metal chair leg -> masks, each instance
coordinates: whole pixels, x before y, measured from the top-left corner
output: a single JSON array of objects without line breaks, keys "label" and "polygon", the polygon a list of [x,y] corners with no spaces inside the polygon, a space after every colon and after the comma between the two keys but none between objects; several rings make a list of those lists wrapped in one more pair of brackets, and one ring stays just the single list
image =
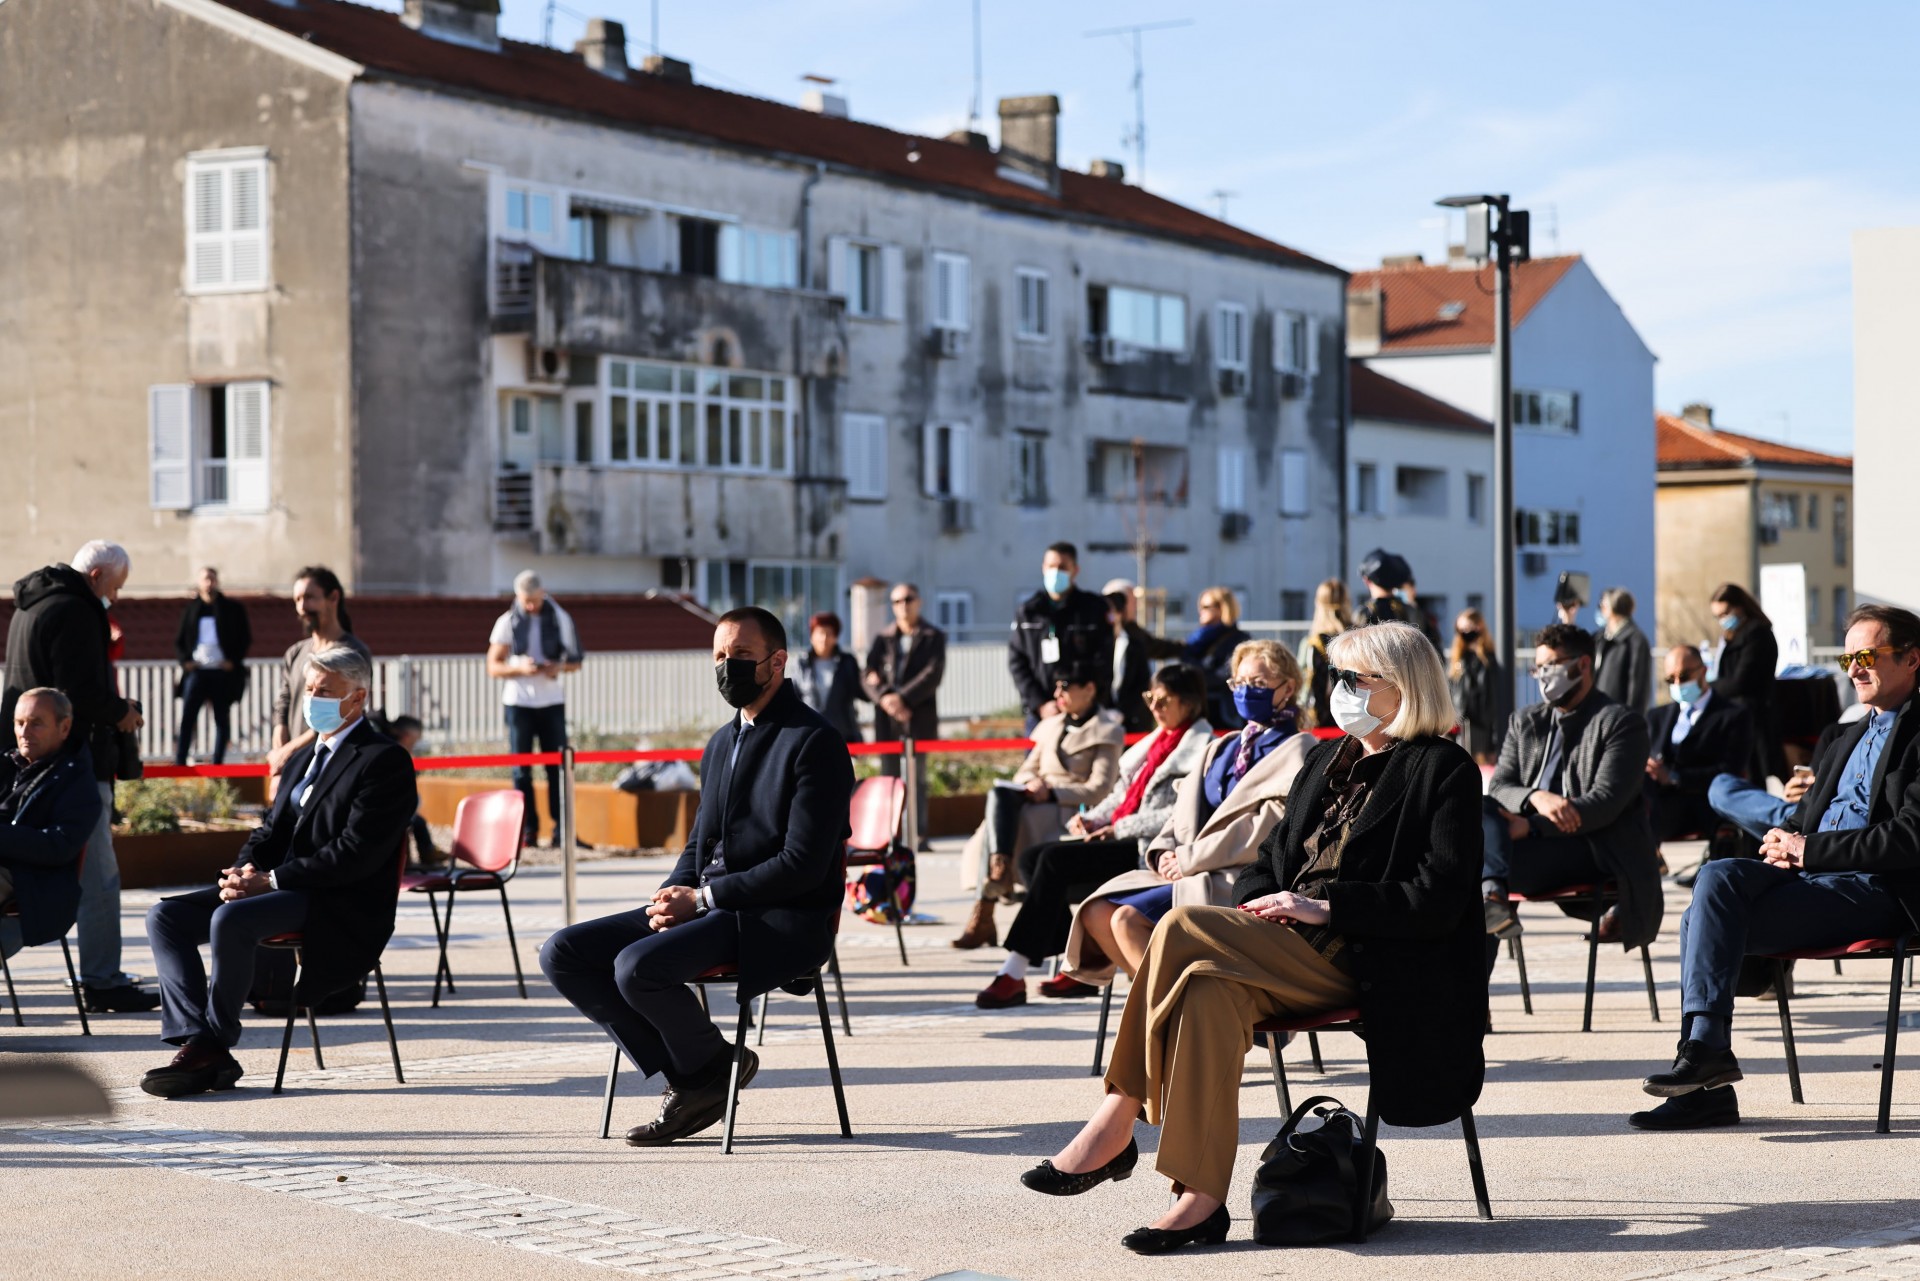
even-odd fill
[{"label": "metal chair leg", "polygon": [[1311,1057],[1316,1073],[1322,1075],[1326,1075],[1316,1031],[1309,1030],[1308,1037]]},{"label": "metal chair leg", "polygon": [[447,942],[442,926],[435,891],[426,891],[432,917],[438,954],[434,979],[433,1007],[437,1008],[443,978],[450,980],[447,964],[446,950]]},{"label": "metal chair leg", "polygon": [[1652,1021],[1658,1023],[1660,1019],[1656,988],[1652,969],[1649,949],[1646,944],[1640,948],[1643,964],[1643,970],[1651,1017]]},{"label": "metal chair leg", "polygon": [[1516,935],[1510,939],[1510,949],[1517,968],[1523,1002],[1524,1013],[1530,1016],[1534,1013],[1531,1001],[1530,987],[1523,943],[1520,936]]},{"label": "metal chair leg", "polygon": [[294,1025],[297,1015],[297,1006],[293,1004],[290,997],[289,1008],[283,1031],[283,1035],[274,1084],[271,1093],[277,1095],[282,1094],[285,1068],[289,1057]]},{"label": "metal chair leg", "polygon": [[1289,1085],[1281,1053],[1280,1033],[1268,1033],[1266,1036],[1278,1102],[1283,1116],[1290,1116],[1293,1109],[1291,1102]]},{"label": "metal chair leg", "polygon": [[1117,974],[1105,987],[1102,996],[1091,1075],[1095,1077],[1103,1076],[1104,1043],[1108,1030],[1114,986],[1117,981]]},{"label": "metal chair leg", "polygon": [[1790,977],[1787,962],[1776,960],[1774,985],[1788,1071],[1792,1102],[1797,1104],[1804,1103],[1796,1049],[1793,1034],[1790,1005],[1791,998]]},{"label": "metal chair leg", "polygon": [[1357,1202],[1354,1212],[1354,1242],[1365,1243],[1371,1227],[1371,1187],[1377,1149],[1378,1116],[1369,1087],[1361,1146],[1356,1164]]},{"label": "metal chair leg", "polygon": [[1841,959],[1835,958],[1833,962],[1835,975],[1841,975],[1844,973]]},{"label": "metal chair leg", "polygon": [[1599,923],[1604,911],[1604,899],[1597,888],[1591,900],[1593,909],[1592,926],[1588,936],[1588,962],[1582,1032],[1592,1031],[1592,1017],[1597,977],[1597,960],[1599,941]]},{"label": "metal chair leg", "polygon": [[907,968],[909,964],[908,954],[904,941],[903,919],[904,913],[898,907],[897,902],[892,913],[897,945],[902,965]]},{"label": "metal chair leg", "polygon": [[711,1010],[705,983],[696,982],[694,986],[703,1012],[711,1019]]},{"label": "metal chair leg", "polygon": [[1904,939],[1896,941],[1890,973],[1889,996],[1885,1040],[1883,1051],[1880,1102],[1876,1133],[1890,1133],[1890,1112],[1901,1000],[1903,962],[1906,958],[1906,943]]},{"label": "metal chair leg", "polygon": [[602,1122],[599,1137],[605,1139],[610,1137],[611,1116],[615,1096],[616,1080],[620,1065],[622,1051],[619,1043],[615,1041],[611,1060],[606,1076]]},{"label": "metal chair leg", "polygon": [[381,965],[377,960],[374,973],[397,1084],[405,1084],[397,1043],[397,1039],[393,1023]]},{"label": "metal chair leg", "polygon": [[73,996],[84,1036],[90,1036],[91,1032],[83,995],[82,985],[77,975],[67,938],[63,935],[60,941],[69,977],[70,989]]},{"label": "metal chair leg", "polygon": [[25,1026],[10,969],[3,951],[0,953],[0,975],[4,976],[5,984],[12,1007],[14,1021],[17,1027]]},{"label": "metal chair leg", "polygon": [[733,1048],[723,1132],[723,1155],[732,1153],[741,1077],[746,1051],[746,1038],[751,1007],[750,1002],[740,1002]]},{"label": "metal chair leg", "polygon": [[829,963],[836,989],[836,995],[844,1031],[847,1036],[851,1037],[852,1033],[841,970],[837,955],[837,943],[830,952]]},{"label": "metal chair leg", "polygon": [[770,992],[761,994],[756,1033],[756,1046],[763,1046],[768,1018],[768,1013],[770,1002]]},{"label": "metal chair leg", "polygon": [[438,1008],[440,977],[444,976],[446,994],[450,996],[456,993],[454,982],[447,954],[451,933],[451,923],[457,894],[449,889],[447,909],[444,915],[440,946],[441,957],[440,970],[436,975],[436,988],[433,1001],[433,1007]]},{"label": "metal chair leg", "polygon": [[324,1071],[325,1067],[322,1053],[321,1042],[318,1034],[316,1016],[312,1005],[310,1002],[305,1009],[315,1061],[316,1070]]},{"label": "metal chair leg", "polygon": [[521,962],[519,957],[504,883],[498,887],[500,895],[504,920],[509,941],[510,954],[513,960],[519,994],[522,999],[528,999]]},{"label": "metal chair leg", "polygon": [[1467,1150],[1470,1172],[1479,1214],[1482,1219],[1491,1220],[1492,1214],[1475,1122],[1471,1109],[1467,1109],[1461,1116],[1460,1121]]},{"label": "metal chair leg", "polygon": [[844,1088],[831,1028],[831,1022],[823,988],[816,973],[815,991],[818,1012],[822,1029],[825,1052],[839,1120],[841,1137],[849,1139],[853,1137],[844,1093]]}]

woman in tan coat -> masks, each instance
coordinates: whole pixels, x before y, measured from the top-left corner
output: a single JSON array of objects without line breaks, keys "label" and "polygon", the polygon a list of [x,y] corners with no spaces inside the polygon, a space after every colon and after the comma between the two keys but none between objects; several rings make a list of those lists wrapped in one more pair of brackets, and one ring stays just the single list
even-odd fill
[{"label": "woman in tan coat", "polygon": [[1236,871],[1253,860],[1261,842],[1282,820],[1288,791],[1314,739],[1296,731],[1296,699],[1302,678],[1296,659],[1283,645],[1267,639],[1240,643],[1231,657],[1231,691],[1238,714],[1248,725],[1240,733],[1213,739],[1200,765],[1180,781],[1171,818],[1143,852],[1143,868],[1119,876],[1094,891],[1077,909],[1064,956],[1064,972],[1082,984],[1103,985],[1111,980],[1116,964],[1131,976],[1137,971],[1156,923],[1175,906],[1230,904]]},{"label": "woman in tan coat", "polygon": [[[1018,855],[1032,845],[1059,839],[1066,831],[1067,820],[1083,805],[1094,805],[1109,794],[1117,777],[1125,737],[1120,712],[1098,708],[1099,686],[1089,671],[1064,669],[1054,691],[1059,711],[1037,723],[1031,736],[1033,747],[1010,783],[998,784],[989,799],[989,815],[969,840],[963,855],[963,868],[978,869],[980,894],[961,936],[952,942],[955,948],[970,949],[996,944],[995,903],[1009,899],[1015,888]],[[1002,849],[993,846],[1004,838],[996,834],[995,809],[1014,804],[1020,808],[1009,846]]]}]

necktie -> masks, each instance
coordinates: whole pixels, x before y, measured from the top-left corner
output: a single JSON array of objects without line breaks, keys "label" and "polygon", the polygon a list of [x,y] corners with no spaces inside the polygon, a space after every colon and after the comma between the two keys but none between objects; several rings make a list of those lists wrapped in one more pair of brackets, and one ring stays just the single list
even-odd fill
[{"label": "necktie", "polygon": [[323,742],[317,746],[312,763],[294,795],[297,806],[304,809],[313,786],[324,769],[331,750],[329,745]]},{"label": "necktie", "polygon": [[1229,774],[1230,781],[1236,782],[1243,777],[1253,763],[1253,751],[1255,742],[1265,731],[1267,727],[1250,722],[1242,730],[1235,759]]}]

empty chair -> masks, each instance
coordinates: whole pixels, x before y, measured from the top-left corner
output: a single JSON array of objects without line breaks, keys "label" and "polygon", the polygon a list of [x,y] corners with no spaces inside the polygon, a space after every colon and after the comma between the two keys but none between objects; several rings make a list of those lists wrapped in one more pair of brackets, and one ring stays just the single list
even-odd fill
[{"label": "empty chair", "polygon": [[[499,894],[519,995],[525,1000],[527,993],[512,924],[506,886],[516,872],[523,845],[525,797],[512,788],[466,796],[458,805],[447,870],[404,875],[400,885],[405,892],[427,894],[432,911],[439,952],[432,1003],[437,1009],[443,980],[449,995],[455,991],[447,956],[454,904],[459,893],[492,890]],[[438,908],[437,894],[448,895],[444,918]]]}]

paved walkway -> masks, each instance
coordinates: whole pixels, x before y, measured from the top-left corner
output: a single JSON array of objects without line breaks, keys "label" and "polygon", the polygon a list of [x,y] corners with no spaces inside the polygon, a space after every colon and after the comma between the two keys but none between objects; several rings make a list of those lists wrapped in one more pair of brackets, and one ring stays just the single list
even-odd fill
[{"label": "paved walkway", "polygon": [[[848,920],[841,940],[855,1035],[838,1038],[856,1138],[838,1139],[812,1002],[776,997],[760,1077],[744,1098],[737,1152],[721,1157],[716,1132],[670,1150],[637,1150],[596,1138],[607,1045],[549,991],[533,964],[539,942],[560,921],[558,873],[530,868],[513,887],[531,1001],[516,997],[497,910],[474,899],[461,908],[452,960],[461,991],[429,1009],[433,955],[426,909],[406,905],[387,964],[408,1084],[394,1084],[376,1007],[321,1022],[329,1069],[321,1073],[298,1035],[285,1096],[268,1095],[279,1029],[256,1022],[238,1054],[249,1073],[236,1093],[165,1104],[129,1087],[167,1055],[152,1016],[100,1016],[84,1042],[61,989],[58,949],[34,949],[15,959],[29,1026],[0,1025],[0,1052],[78,1063],[109,1087],[118,1113],[109,1121],[0,1128],[9,1277],[304,1276],[322,1264],[331,1276],[592,1277],[589,1267],[692,1281],[744,1277],[1230,1278],[1664,1277],[1920,1277],[1920,1083],[1897,1082],[1894,1135],[1872,1133],[1886,968],[1855,962],[1842,977],[1805,965],[1795,1006],[1809,1104],[1789,1102],[1773,1006],[1744,1002],[1735,1034],[1746,1070],[1740,1128],[1693,1135],[1640,1135],[1622,1117],[1645,1103],[1636,1079],[1673,1052],[1677,970],[1672,941],[1685,894],[1675,890],[1656,966],[1666,1022],[1650,1022],[1635,960],[1603,953],[1594,1033],[1578,1032],[1585,951],[1574,925],[1541,908],[1526,916],[1536,1015],[1524,1016],[1510,963],[1496,973],[1488,1084],[1478,1112],[1496,1220],[1475,1218],[1458,1127],[1383,1131],[1398,1218],[1368,1244],[1279,1253],[1251,1245],[1240,1222],[1226,1248],[1149,1261],[1120,1250],[1117,1238],[1164,1206],[1167,1186],[1151,1173],[1070,1201],[1034,1198],[1016,1175],[1062,1143],[1099,1098],[1090,1074],[1095,1002],[1045,1003],[989,1014],[970,1005],[1002,954],[952,952],[953,924],[910,929],[911,966],[901,968],[889,931]],[[1243,1216],[1250,1171],[1277,1118],[1265,1054],[1252,1055],[1242,1087],[1242,1145],[1232,1208]],[[586,864],[579,888],[583,915],[631,905],[657,882],[663,861]],[[1324,1090],[1358,1107],[1367,1088],[1357,1041],[1326,1036],[1327,1076],[1289,1052],[1295,1095]],[[922,859],[926,909],[958,919],[952,851]],[[623,1072],[615,1132],[651,1117],[656,1088]],[[128,968],[151,970],[139,922],[151,895],[127,894]]]}]

